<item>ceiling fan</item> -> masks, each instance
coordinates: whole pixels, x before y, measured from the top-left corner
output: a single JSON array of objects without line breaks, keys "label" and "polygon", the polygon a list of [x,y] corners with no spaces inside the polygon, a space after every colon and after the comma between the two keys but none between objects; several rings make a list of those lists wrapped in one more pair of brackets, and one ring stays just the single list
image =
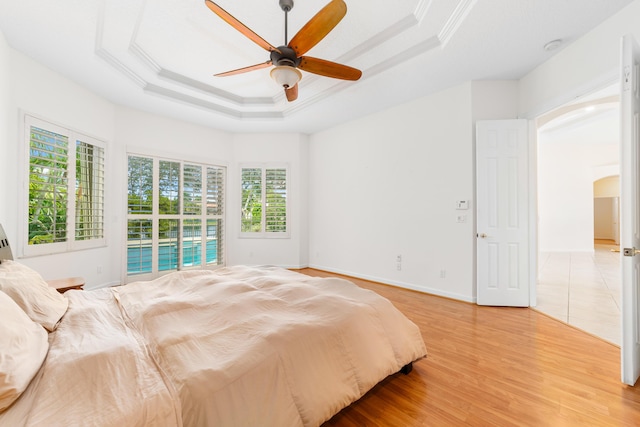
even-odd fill
[{"label": "ceiling fan", "polygon": [[288,24],[287,20],[288,13],[293,7],[293,0],[279,0],[279,5],[285,13],[285,44],[276,48],[211,0],[204,0],[207,7],[225,21],[262,48],[270,52],[270,59],[262,63],[238,69],[216,74],[218,77],[235,75],[268,67],[274,65],[270,74],[273,79],[284,88],[287,100],[291,102],[298,98],[298,83],[303,76],[299,69],[312,73],[333,78],[356,81],[363,75],[360,70],[348,66],[333,62],[303,55],[324,38],[340,21],[346,15],[347,7],[343,0],[332,0],[302,27],[289,43],[287,39]]}]

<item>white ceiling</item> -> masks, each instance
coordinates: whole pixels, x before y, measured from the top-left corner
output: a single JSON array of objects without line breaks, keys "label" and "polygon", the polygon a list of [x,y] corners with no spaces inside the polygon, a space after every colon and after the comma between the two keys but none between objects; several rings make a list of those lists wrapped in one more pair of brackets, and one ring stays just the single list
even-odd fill
[{"label": "white ceiling", "polygon": [[[268,53],[235,30],[207,8],[202,0],[0,0],[0,28],[10,46],[117,104],[124,105],[233,132],[316,132],[346,121],[470,80],[497,79],[518,79],[633,0],[346,0],[348,11],[344,19],[308,55],[360,68],[364,75],[358,82],[349,82],[303,73],[297,102],[287,103],[282,90],[269,78],[269,68],[229,77],[213,77],[213,74],[268,61]],[[218,4],[274,46],[284,45],[284,15],[276,0],[217,0]],[[330,0],[297,0],[289,16],[289,39]],[[542,47],[553,39],[563,39],[561,47],[548,53]]]}]

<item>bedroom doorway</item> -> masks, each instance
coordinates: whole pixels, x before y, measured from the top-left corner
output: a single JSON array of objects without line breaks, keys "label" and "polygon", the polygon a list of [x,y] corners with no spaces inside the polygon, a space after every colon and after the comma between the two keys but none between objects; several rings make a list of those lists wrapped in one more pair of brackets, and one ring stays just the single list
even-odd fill
[{"label": "bedroom doorway", "polygon": [[536,284],[537,310],[617,345],[621,342],[621,288],[620,255],[617,251],[619,239],[619,200],[620,119],[618,85],[612,85],[576,102],[562,106],[538,118],[537,140],[538,264],[538,276]]}]

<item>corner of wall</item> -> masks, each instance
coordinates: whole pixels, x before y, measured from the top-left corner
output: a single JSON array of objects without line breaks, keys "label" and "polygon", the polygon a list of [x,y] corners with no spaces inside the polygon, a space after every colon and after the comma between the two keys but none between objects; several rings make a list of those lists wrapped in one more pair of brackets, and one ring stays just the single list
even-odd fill
[{"label": "corner of wall", "polygon": [[[11,69],[11,49],[7,43],[4,35],[0,30],[0,158],[2,162],[0,166],[0,183],[6,183],[15,182],[16,160],[16,150],[15,137],[17,126],[14,113],[15,109],[11,104],[13,98],[10,81]],[[9,239],[13,241],[17,238],[16,231],[17,214],[14,203],[0,203],[0,223],[4,223]],[[16,191],[15,186],[5,185],[0,185],[0,200],[16,200]]]},{"label": "corner of wall", "polygon": [[514,119],[518,117],[518,80],[482,80],[482,81],[472,81],[472,118],[474,123],[478,120],[489,120]]}]

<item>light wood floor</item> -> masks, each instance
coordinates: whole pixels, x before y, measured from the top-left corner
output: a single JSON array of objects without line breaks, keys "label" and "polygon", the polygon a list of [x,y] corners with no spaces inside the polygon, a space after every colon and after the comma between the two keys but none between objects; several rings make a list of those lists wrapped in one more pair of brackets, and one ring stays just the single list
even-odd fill
[{"label": "light wood floor", "polygon": [[[627,387],[620,382],[620,356],[618,347],[531,309],[484,307],[357,279],[349,278],[361,287],[373,290],[387,298],[420,327],[427,347],[428,357],[415,363],[413,372],[408,375],[397,374],[384,380],[362,398],[336,415],[323,426],[524,426],[640,426],[640,387]],[[340,276],[311,269],[297,270],[311,276]]]}]

